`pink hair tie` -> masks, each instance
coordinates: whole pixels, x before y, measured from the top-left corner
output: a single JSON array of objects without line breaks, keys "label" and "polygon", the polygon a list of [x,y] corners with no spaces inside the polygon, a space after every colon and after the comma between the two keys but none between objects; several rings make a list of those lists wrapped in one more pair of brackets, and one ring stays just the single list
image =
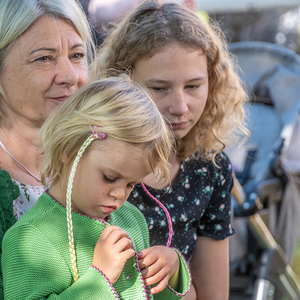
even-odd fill
[{"label": "pink hair tie", "polygon": [[[103,139],[107,136],[105,135],[107,134],[93,130],[92,126],[90,125],[88,126],[91,128],[93,137],[95,139]],[[97,126],[93,126],[96,128],[94,129],[99,129],[101,128]]]},{"label": "pink hair tie", "polygon": [[142,181],[141,185],[146,193],[163,209],[166,215],[168,223],[169,230],[169,234],[168,239],[166,246],[169,247],[170,247],[171,242],[173,233],[172,222],[170,215],[166,207],[156,198],[148,191],[143,182]]}]

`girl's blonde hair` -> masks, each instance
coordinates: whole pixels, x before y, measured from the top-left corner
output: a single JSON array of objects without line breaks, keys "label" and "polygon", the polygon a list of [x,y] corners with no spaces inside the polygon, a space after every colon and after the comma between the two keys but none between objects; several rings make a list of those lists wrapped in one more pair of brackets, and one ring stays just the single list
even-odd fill
[{"label": "girl's blonde hair", "polygon": [[163,47],[174,42],[189,49],[201,50],[207,59],[209,82],[209,92],[206,106],[200,119],[186,136],[177,142],[176,146],[177,156],[181,159],[185,159],[194,154],[205,159],[214,159],[215,155],[233,142],[248,134],[248,130],[244,126],[244,113],[243,104],[248,98],[241,81],[236,72],[237,67],[229,51],[223,35],[217,25],[209,25],[192,11],[175,3],[161,3],[157,0],[147,0],[131,13],[124,18],[113,30],[100,49],[96,56],[96,60],[93,65],[91,77],[96,78],[113,75],[115,69],[126,72],[132,68],[134,71],[134,65],[139,59],[148,58],[161,51]]},{"label": "girl's blonde hair", "polygon": [[43,151],[43,159],[41,171],[43,185],[55,184],[67,172],[84,142],[92,135],[92,129],[104,133],[108,136],[127,143],[145,145],[145,154],[153,171],[157,172],[164,177],[169,176],[168,165],[168,160],[172,147],[172,135],[151,97],[145,90],[135,83],[126,75],[103,79],[86,85],[77,91],[55,110],[42,127],[40,133],[40,139]]}]

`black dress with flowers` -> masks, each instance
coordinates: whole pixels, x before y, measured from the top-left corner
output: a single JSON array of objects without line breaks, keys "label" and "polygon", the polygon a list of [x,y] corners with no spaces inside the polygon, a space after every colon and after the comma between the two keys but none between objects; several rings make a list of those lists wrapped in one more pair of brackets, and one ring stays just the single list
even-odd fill
[{"label": "black dress with flowers", "polygon": [[[187,261],[191,258],[195,248],[197,236],[204,236],[219,240],[223,239],[235,232],[231,227],[231,191],[233,183],[231,165],[227,156],[222,152],[218,156],[216,161],[218,166],[217,168],[212,162],[199,159],[193,159],[181,163],[180,169],[179,173],[171,186],[162,190],[157,190],[150,187],[146,186],[150,193],[165,205],[169,212],[172,220],[173,230],[173,235],[171,246],[177,248],[185,257]],[[166,245],[169,233],[167,219],[165,213],[156,202],[149,197],[140,185],[136,185],[128,200],[142,212],[146,219],[148,225],[150,236],[150,245]]]}]

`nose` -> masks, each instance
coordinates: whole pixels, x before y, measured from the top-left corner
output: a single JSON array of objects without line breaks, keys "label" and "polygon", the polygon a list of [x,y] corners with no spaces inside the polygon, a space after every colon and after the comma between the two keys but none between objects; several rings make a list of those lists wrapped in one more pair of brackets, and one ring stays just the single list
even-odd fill
[{"label": "nose", "polygon": [[57,62],[56,70],[55,83],[59,85],[67,85],[72,86],[76,85],[79,81],[80,77],[79,78],[79,74],[76,69],[72,63],[69,59],[70,58],[64,58]]},{"label": "nose", "polygon": [[126,200],[127,193],[126,192],[126,188],[122,187],[117,187],[113,188],[110,192],[109,195],[117,200]]},{"label": "nose", "polygon": [[169,96],[171,96],[170,98],[169,113],[173,115],[180,116],[181,116],[188,112],[189,108],[188,107],[188,96],[183,92],[185,91],[175,91]]}]

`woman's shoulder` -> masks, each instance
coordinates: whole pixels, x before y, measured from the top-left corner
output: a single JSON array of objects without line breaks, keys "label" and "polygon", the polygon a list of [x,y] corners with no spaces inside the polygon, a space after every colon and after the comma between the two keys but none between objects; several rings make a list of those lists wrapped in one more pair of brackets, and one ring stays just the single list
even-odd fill
[{"label": "woman's shoulder", "polygon": [[195,157],[186,161],[182,162],[181,169],[180,177],[184,180],[190,182],[188,183],[195,182],[194,186],[198,184],[201,188],[204,187],[210,191],[216,193],[221,192],[230,188],[232,184],[232,169],[231,165],[230,160],[227,155],[223,152],[216,154],[214,161]]}]

